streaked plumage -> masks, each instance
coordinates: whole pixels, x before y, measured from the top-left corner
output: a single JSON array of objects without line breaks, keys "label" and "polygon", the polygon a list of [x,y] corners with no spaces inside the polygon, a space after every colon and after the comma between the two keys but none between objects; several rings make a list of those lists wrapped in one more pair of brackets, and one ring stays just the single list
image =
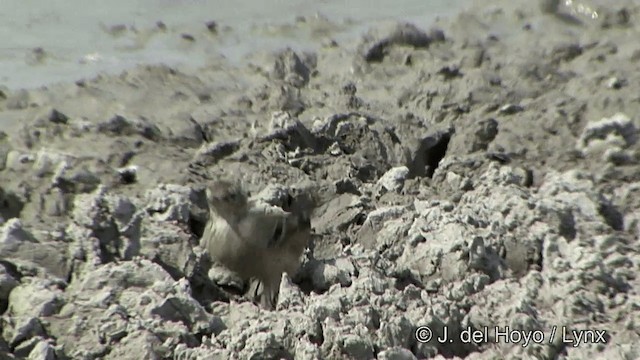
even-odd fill
[{"label": "streaked plumage", "polygon": [[247,194],[238,183],[226,181],[217,181],[207,189],[207,197],[209,204],[210,218],[205,228],[200,244],[208,252],[212,259],[236,273],[245,280],[252,282],[249,295],[266,308],[272,309],[275,305],[282,273],[286,272],[292,277],[300,264],[300,257],[310,238],[310,222],[308,216],[297,208],[287,208],[289,212],[258,199],[249,198]]}]

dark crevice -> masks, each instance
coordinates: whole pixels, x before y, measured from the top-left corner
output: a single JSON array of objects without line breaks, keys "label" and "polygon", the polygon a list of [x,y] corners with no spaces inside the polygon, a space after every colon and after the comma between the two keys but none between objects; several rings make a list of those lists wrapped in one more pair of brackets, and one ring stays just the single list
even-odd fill
[{"label": "dark crevice", "polygon": [[[7,274],[11,277],[15,279],[19,282],[21,282],[22,276],[18,269],[16,265],[8,261],[4,260],[0,260],[0,265],[4,267]],[[0,314],[3,314],[8,308],[8,300],[0,299]]]},{"label": "dark crevice", "polygon": [[183,277],[185,277],[184,276],[183,272],[176,268],[162,261],[159,256],[155,256],[152,260],[152,262],[158,265],[164,269],[173,279],[173,280],[177,281]]},{"label": "dark crevice", "polygon": [[424,284],[412,274],[409,271],[399,273],[393,275],[396,280],[394,285],[396,289],[400,291],[404,291],[407,286],[412,285],[420,289],[424,289]]},{"label": "dark crevice", "polygon": [[206,222],[198,220],[192,216],[188,219],[188,224],[189,228],[192,232],[194,234],[199,238],[203,237],[205,226],[206,228]]},{"label": "dark crevice", "polygon": [[437,140],[437,141],[433,146],[426,151],[425,158],[425,162],[427,167],[426,172],[427,170],[426,177],[432,178],[433,175],[439,164],[441,160],[445,157],[448,146],[450,139],[450,134],[446,133]]},{"label": "dark crevice", "polygon": [[624,223],[623,216],[613,205],[609,204],[602,204],[599,209],[599,212],[603,217],[608,225],[613,229],[617,231],[622,231],[624,227]]},{"label": "dark crevice", "polygon": [[21,212],[24,208],[24,204],[19,197],[14,194],[6,191],[0,186],[0,216],[6,220],[20,217]]},{"label": "dark crevice", "polygon": [[452,134],[453,130],[441,131],[424,137],[415,151],[410,149],[406,154],[407,166],[409,169],[409,178],[432,177],[441,160],[445,157]]}]

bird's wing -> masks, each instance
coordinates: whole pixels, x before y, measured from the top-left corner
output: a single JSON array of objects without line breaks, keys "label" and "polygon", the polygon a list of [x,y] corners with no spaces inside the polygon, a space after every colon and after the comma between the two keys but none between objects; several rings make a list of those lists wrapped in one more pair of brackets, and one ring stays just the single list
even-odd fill
[{"label": "bird's wing", "polygon": [[237,264],[242,262],[242,258],[247,251],[241,239],[232,226],[223,218],[215,212],[211,212],[209,220],[205,227],[200,243],[201,247],[207,251],[212,258],[222,263],[237,272]]},{"label": "bird's wing", "polygon": [[307,219],[300,219],[291,215],[285,225],[285,231],[281,240],[273,246],[266,248],[263,254],[266,257],[262,260],[265,267],[265,272],[259,275],[259,279],[255,278],[251,280],[249,290],[247,295],[266,309],[274,309],[279,295],[280,280],[283,272],[286,272],[289,276],[293,277],[297,271],[300,265],[300,259],[304,249],[308,244],[311,236],[310,225]]},{"label": "bird's wing", "polygon": [[252,243],[261,248],[273,247],[282,242],[286,238],[287,222],[290,214],[280,208],[261,202],[253,202],[249,208],[245,216],[240,219],[237,226],[237,232],[244,240]]},{"label": "bird's wing", "polygon": [[283,247],[282,261],[285,272],[287,272],[292,278],[298,269],[300,264],[300,257],[311,240],[311,228],[309,219],[298,215],[297,217],[290,219],[287,224],[287,237],[284,242]]}]

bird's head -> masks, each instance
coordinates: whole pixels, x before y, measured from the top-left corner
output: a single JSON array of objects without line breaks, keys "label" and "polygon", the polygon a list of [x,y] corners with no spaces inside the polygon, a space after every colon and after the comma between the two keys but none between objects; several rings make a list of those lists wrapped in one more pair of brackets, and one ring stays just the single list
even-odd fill
[{"label": "bird's head", "polygon": [[218,180],[209,185],[206,190],[208,206],[211,211],[224,218],[229,222],[234,223],[247,211],[248,201],[248,194],[243,188],[239,182],[226,180]]}]

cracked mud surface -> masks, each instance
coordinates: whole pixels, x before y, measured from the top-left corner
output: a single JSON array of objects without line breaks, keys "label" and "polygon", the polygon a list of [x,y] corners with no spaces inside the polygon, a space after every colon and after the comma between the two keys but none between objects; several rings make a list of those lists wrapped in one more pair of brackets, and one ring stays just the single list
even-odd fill
[{"label": "cracked mud surface", "polygon": [[[2,91],[0,104],[0,359],[372,359],[458,358],[629,359],[640,358],[640,302],[638,273],[640,262],[640,6],[616,0],[590,21],[554,4],[501,1],[481,4],[427,30],[408,24],[372,29],[355,47],[329,42],[315,54],[286,50],[249,59],[249,67],[215,64],[191,74],[164,66],[142,66],[117,76],[104,76],[36,90]],[[218,176],[239,176],[255,193],[268,186],[299,187],[318,200],[312,216],[313,241],[297,274],[283,277],[276,311],[267,311],[231,295],[214,281],[220,278],[197,245],[208,216],[203,185]],[[511,344],[495,333],[495,326],[543,337]],[[427,343],[416,340],[416,330],[428,326],[435,336]],[[466,342],[461,336],[488,328],[482,341]],[[437,342],[446,334],[451,341]]]}]

